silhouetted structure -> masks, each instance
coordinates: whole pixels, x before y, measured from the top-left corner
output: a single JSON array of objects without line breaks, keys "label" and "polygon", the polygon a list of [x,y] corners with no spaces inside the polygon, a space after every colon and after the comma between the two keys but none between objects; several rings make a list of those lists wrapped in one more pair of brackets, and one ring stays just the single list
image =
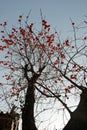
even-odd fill
[{"label": "silhouetted structure", "polygon": [[14,116],[10,113],[5,113],[1,112],[0,115],[0,130],[18,130],[19,119],[19,115],[17,114],[14,115]]},{"label": "silhouetted structure", "polygon": [[82,92],[80,102],[77,108],[73,113],[72,111],[71,118],[63,130],[81,130],[79,129],[83,130],[87,130],[87,89],[86,89]]}]

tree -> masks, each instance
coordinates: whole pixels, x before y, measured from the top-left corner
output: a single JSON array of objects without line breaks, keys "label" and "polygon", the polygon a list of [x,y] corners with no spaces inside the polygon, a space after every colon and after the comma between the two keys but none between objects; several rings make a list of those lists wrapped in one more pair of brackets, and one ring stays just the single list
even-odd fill
[{"label": "tree", "polygon": [[[62,80],[63,78],[66,79],[62,81],[65,86],[66,86],[66,83],[69,82],[70,84],[70,85],[68,84],[67,88],[65,87],[66,95],[67,98],[70,98],[70,95],[75,95],[79,93],[80,97],[80,101],[78,106],[76,110],[73,113],[69,107],[65,106],[69,113],[71,118],[67,125],[65,126],[64,130],[68,130],[77,129],[75,130],[83,129],[87,129],[87,116],[86,118],[87,113],[86,109],[87,109],[87,78],[87,66],[85,61],[87,60],[87,42],[84,40],[87,40],[87,37],[84,37],[84,38],[79,35],[78,36],[76,31],[80,29],[74,25],[76,24],[73,21],[72,24],[74,35],[74,39],[70,40],[67,40],[64,44],[68,45],[67,46],[71,46],[72,44],[70,43],[74,42],[74,46],[72,46],[73,50],[70,50],[70,47],[66,50],[63,49],[64,57],[64,65],[60,68],[55,66],[55,67],[59,72],[61,75]],[[61,46],[64,47],[64,45]],[[58,58],[60,58],[59,55]],[[83,26],[82,28],[84,28]]]},{"label": "tree", "polygon": [[[75,24],[74,22],[71,22],[73,27],[74,37],[73,37],[62,42],[59,35],[57,31],[51,33],[51,28],[49,24],[48,24],[46,20],[42,19],[41,24],[41,30],[39,31],[35,31],[34,24],[33,22],[29,24],[28,20],[28,16],[27,16],[24,24],[22,21],[22,16],[19,16],[18,23],[19,21],[19,27],[12,28],[10,33],[6,28],[7,26],[7,22],[0,24],[3,29],[5,30],[1,30],[2,35],[0,49],[3,54],[4,51],[4,55],[3,58],[0,62],[1,66],[5,71],[5,73],[3,77],[4,79],[4,83],[0,83],[1,88],[2,87],[7,87],[8,95],[7,93],[6,100],[9,98],[15,103],[14,100],[19,101],[19,105],[17,105],[17,109],[21,108],[22,116],[22,130],[37,130],[35,123],[34,110],[34,108],[36,102],[38,107],[40,101],[47,98],[59,101],[62,105],[62,107],[66,109],[70,114],[72,120],[72,112],[68,105],[68,101],[74,97],[71,96],[76,95],[74,96],[79,95],[82,91],[82,95],[83,95],[83,91],[86,92],[86,80],[87,70],[86,63],[85,61],[87,56],[86,53],[87,45],[86,47],[87,37],[83,36],[79,38],[77,36]],[[42,109],[38,111],[43,111],[46,109],[42,108],[44,109]],[[80,59],[83,59],[83,62],[80,62]],[[10,103],[9,101],[9,106],[11,107]]]},{"label": "tree", "polygon": [[[83,68],[81,73],[77,79],[75,80],[77,81],[72,82],[70,79],[70,82],[75,83],[75,87],[80,90],[81,90],[80,99],[79,104],[76,110],[75,111],[70,113],[71,118],[68,123],[65,127],[64,130],[70,130],[75,129],[77,130],[82,129],[86,130],[87,128],[87,118],[86,114],[87,116],[87,110],[86,112],[87,108],[87,70],[86,61],[85,64]],[[86,59],[87,61],[87,43],[85,42],[84,41],[86,49],[85,52],[82,50],[81,50],[83,47],[83,43],[81,48],[81,44],[80,47],[77,51],[82,51],[81,56],[80,54],[80,59],[82,55],[85,61]],[[74,35],[75,39],[77,39],[75,31],[75,27],[74,29]],[[81,68],[80,63],[80,61],[77,65],[76,63],[75,66],[79,65],[80,69]],[[83,40],[87,40],[87,36],[86,38],[85,36]],[[77,72],[80,73],[77,69],[76,72],[77,74]],[[76,82],[80,79],[79,83]],[[82,75],[82,81],[80,78]],[[82,28],[84,28],[83,25]],[[85,27],[86,29],[86,26]]]},{"label": "tree", "polygon": [[[50,57],[54,58],[54,53],[56,50],[54,49],[53,51],[53,47],[52,43],[54,42],[54,34],[49,33],[50,29],[50,27],[45,20],[42,20],[42,27],[41,31],[36,34],[35,32],[34,34],[33,28],[34,24],[32,23],[31,22],[28,26],[28,15],[26,18],[25,27],[23,27],[22,22],[22,16],[19,16],[18,23],[19,21],[19,27],[17,28],[12,28],[11,32],[9,33],[6,28],[7,24],[8,23],[4,22],[5,23],[0,25],[5,28],[0,32],[4,35],[2,35],[2,45],[0,46],[0,50],[5,52],[6,53],[4,58],[3,61],[0,61],[1,66],[5,68],[4,69],[6,68],[6,72],[3,77],[5,80],[4,79],[4,84],[1,83],[1,87],[2,86],[6,84],[8,87],[9,94],[7,95],[11,97],[12,98],[13,96],[15,100],[21,100],[21,96],[20,98],[21,92],[25,99],[23,105],[22,107],[21,105],[22,113],[22,129],[25,130],[35,130],[37,129],[35,125],[34,112],[35,94],[35,90],[39,91],[39,92],[47,97],[55,97],[55,93],[50,90],[48,86],[51,79],[55,79],[56,76],[54,70],[52,72],[52,67],[49,58]],[[48,82],[46,86],[42,85],[45,81]],[[49,92],[45,93],[46,89]],[[21,101],[19,102],[23,102],[23,101]],[[39,88],[40,85],[40,90]]]}]

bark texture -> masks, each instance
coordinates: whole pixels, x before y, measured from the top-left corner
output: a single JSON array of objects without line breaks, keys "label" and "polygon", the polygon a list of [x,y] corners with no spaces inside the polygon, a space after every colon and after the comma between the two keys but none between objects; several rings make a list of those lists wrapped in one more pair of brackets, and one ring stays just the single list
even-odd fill
[{"label": "bark texture", "polygon": [[[25,102],[24,107],[22,110],[22,130],[37,130],[35,123],[34,112],[34,108],[35,98],[35,94],[34,90],[35,90],[34,86],[36,82],[40,75],[40,73],[38,74],[33,72],[33,74],[31,78],[29,79],[27,74],[27,70],[26,72],[25,70],[25,76],[28,82],[28,86],[25,98]],[[26,68],[24,69],[26,70]]]},{"label": "bark texture", "polygon": [[22,130],[37,130],[36,125],[35,127],[34,113],[34,105],[35,101],[34,96],[34,88],[31,84],[31,86],[27,88],[26,99],[25,98],[25,103],[24,107],[22,111]]}]

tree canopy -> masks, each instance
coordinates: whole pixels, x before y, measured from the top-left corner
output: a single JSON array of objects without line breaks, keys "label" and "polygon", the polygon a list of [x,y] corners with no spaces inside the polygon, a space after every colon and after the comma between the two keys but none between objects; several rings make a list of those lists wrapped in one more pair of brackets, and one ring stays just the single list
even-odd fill
[{"label": "tree canopy", "polygon": [[[73,103],[71,103],[73,98],[75,99],[75,97],[79,97],[82,92],[87,89],[87,63],[86,65],[87,59],[87,38],[86,33],[82,34],[77,33],[82,29],[81,27],[77,27],[75,22],[71,21],[72,31],[72,36],[64,40],[62,40],[59,33],[55,30],[53,31],[50,24],[44,19],[41,20],[41,26],[40,30],[36,29],[35,25],[34,23],[30,23],[28,19],[30,17],[26,15],[26,19],[24,23],[23,21],[23,17],[21,14],[18,19],[19,26],[17,27],[13,26],[9,32],[7,28],[8,24],[9,23],[5,22],[2,24],[0,24],[2,37],[1,36],[0,50],[1,58],[0,63],[1,73],[4,72],[2,76],[2,82],[0,82],[0,89],[2,89],[3,90],[1,94],[2,99],[0,100],[5,100],[10,110],[13,105],[17,106],[16,107],[15,111],[18,111],[18,113],[22,113],[27,110],[27,105],[30,109],[34,109],[32,111],[32,118],[36,118],[37,126],[38,127],[39,127],[39,123],[43,120],[39,121],[39,117],[41,118],[40,114],[46,112],[44,111],[49,111],[55,109],[58,111],[58,109],[67,110],[70,114],[71,116],[72,111]],[[33,129],[31,130],[37,130],[35,129],[37,128]],[[56,103],[59,102],[58,104]]]}]

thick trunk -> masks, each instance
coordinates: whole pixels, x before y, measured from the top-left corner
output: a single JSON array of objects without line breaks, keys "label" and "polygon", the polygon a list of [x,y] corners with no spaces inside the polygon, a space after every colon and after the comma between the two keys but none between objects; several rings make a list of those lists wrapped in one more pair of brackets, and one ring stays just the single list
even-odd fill
[{"label": "thick trunk", "polygon": [[36,125],[35,127],[34,113],[34,105],[35,101],[34,94],[34,87],[32,83],[28,86],[26,95],[25,99],[25,103],[24,107],[22,111],[22,130],[37,130]]},{"label": "thick trunk", "polygon": [[28,65],[26,64],[24,69],[24,73],[25,77],[26,78],[28,82],[28,86],[26,94],[24,108],[22,110],[22,130],[37,130],[35,123],[34,112],[34,108],[35,98],[34,89],[34,85],[41,74],[41,73],[45,67],[44,65],[43,67],[39,69],[39,73],[35,73],[33,69],[33,67],[30,63],[31,67],[32,76],[30,79],[28,76],[28,72],[27,74],[28,70]]},{"label": "thick trunk", "polygon": [[74,112],[72,112],[71,118],[68,123],[63,130],[78,130],[82,129],[83,130],[87,130],[87,89],[86,89],[82,92],[80,102],[77,108]]}]

